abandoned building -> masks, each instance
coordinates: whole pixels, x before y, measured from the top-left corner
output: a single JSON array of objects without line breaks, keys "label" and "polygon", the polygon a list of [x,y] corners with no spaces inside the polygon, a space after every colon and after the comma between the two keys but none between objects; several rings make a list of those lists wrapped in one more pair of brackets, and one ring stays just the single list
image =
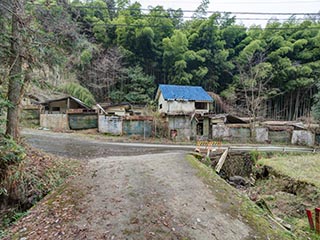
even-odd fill
[{"label": "abandoned building", "polygon": [[42,103],[43,109],[40,115],[40,126],[46,128],[64,130],[70,129],[75,130],[97,128],[97,115],[95,111],[80,100],[74,97],[70,96],[66,96],[58,99],[52,99]]},{"label": "abandoned building", "polygon": [[210,138],[211,135],[210,130],[210,122],[209,113],[212,108],[213,100],[209,95],[202,87],[198,86],[164,85],[165,84],[160,84],[156,96],[156,100],[158,103],[158,110],[166,120],[168,124],[169,133],[172,139],[187,140],[192,140],[200,137],[205,138]]},{"label": "abandoned building", "polygon": [[97,104],[98,106],[97,111],[98,109],[99,114],[105,114],[111,116],[118,116],[125,117],[123,116],[141,115],[145,115],[145,108],[146,108],[145,104],[132,104],[128,102],[123,102],[121,103],[114,104],[110,103],[101,103]]},{"label": "abandoned building", "polygon": [[88,106],[80,100],[74,97],[70,96],[67,96],[62,98],[56,99],[52,99],[42,103],[44,107],[44,113],[57,114],[64,114],[68,112],[66,111],[73,111],[84,112],[88,111],[88,112],[92,111],[91,107]]}]

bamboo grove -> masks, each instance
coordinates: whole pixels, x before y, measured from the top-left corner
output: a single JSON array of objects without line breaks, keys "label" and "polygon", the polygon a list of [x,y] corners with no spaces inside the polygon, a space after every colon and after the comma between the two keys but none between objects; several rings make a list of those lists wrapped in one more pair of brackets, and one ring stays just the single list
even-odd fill
[{"label": "bamboo grove", "polygon": [[[61,71],[74,73],[80,84],[90,90],[98,101],[145,103],[152,102],[157,84],[163,83],[168,84],[201,85],[207,90],[218,94],[240,114],[275,119],[293,120],[303,117],[310,117],[311,112],[317,119],[320,115],[320,97],[318,93],[320,66],[320,14],[304,16],[303,19],[293,16],[281,22],[275,19],[270,19],[267,25],[263,28],[258,25],[248,27],[238,24],[235,17],[227,13],[206,13],[208,1],[203,1],[190,19],[184,16],[184,10],[164,9],[161,5],[144,10],[139,3],[126,0],[94,0],[90,1],[42,0],[24,1],[29,29],[37,33],[31,36],[32,43],[39,43],[30,47],[34,59],[39,59],[32,69],[41,69],[44,65],[54,71],[58,66]],[[8,31],[6,35],[2,35],[1,58],[7,58],[9,53],[4,51],[10,38],[5,37],[11,32],[10,21],[2,12],[0,26]],[[2,61],[1,69],[6,68]]]}]

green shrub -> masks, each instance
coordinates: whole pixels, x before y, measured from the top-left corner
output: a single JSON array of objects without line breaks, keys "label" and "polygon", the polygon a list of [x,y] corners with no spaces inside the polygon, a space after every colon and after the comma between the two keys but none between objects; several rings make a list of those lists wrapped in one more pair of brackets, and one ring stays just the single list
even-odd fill
[{"label": "green shrub", "polygon": [[3,174],[9,165],[15,164],[20,162],[26,157],[26,153],[24,148],[13,140],[11,137],[7,137],[3,135],[0,135],[0,180],[2,179],[3,175]]},{"label": "green shrub", "polygon": [[254,163],[258,163],[256,162],[261,158],[261,154],[257,151],[254,150],[250,152],[251,159]]}]

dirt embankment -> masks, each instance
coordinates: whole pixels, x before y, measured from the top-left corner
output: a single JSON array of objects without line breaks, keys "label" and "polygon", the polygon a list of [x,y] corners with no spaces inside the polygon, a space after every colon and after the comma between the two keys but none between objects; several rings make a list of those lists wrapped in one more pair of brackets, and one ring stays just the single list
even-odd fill
[{"label": "dirt embankment", "polygon": [[[254,202],[280,223],[283,227],[297,235],[298,239],[306,239],[311,238],[320,239],[308,230],[308,221],[306,217],[306,209],[313,209],[320,206],[320,189],[315,184],[290,177],[276,170],[270,166],[259,164],[256,161],[259,156],[255,153],[250,154],[230,154],[227,159],[221,171],[220,176],[240,191],[244,193]],[[211,156],[211,166],[214,168],[220,156],[219,154]],[[292,171],[302,171],[302,170],[293,168]]]}]

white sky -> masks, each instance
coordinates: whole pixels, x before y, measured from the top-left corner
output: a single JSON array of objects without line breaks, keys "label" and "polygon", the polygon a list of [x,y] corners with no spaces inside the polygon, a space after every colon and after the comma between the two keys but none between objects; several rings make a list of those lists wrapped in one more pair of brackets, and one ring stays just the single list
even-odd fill
[{"label": "white sky", "polygon": [[[239,12],[244,12],[283,13],[319,13],[320,9],[320,0],[262,0],[258,1],[250,0],[210,0],[210,3],[208,11],[216,11]],[[141,3],[143,8],[147,8],[150,6],[154,7],[158,5],[162,6],[166,9],[171,8],[176,9],[180,8],[183,10],[194,10],[198,7],[202,0],[181,0],[183,1],[175,0],[131,0],[131,3],[137,1]],[[290,16],[262,15],[237,15],[238,18],[269,18],[286,19]],[[246,25],[249,26],[253,24],[264,26],[267,21],[257,20],[238,20],[238,24],[241,22]],[[185,13],[184,16],[191,16],[193,13]],[[297,16],[297,18],[301,17],[303,16]]]}]

